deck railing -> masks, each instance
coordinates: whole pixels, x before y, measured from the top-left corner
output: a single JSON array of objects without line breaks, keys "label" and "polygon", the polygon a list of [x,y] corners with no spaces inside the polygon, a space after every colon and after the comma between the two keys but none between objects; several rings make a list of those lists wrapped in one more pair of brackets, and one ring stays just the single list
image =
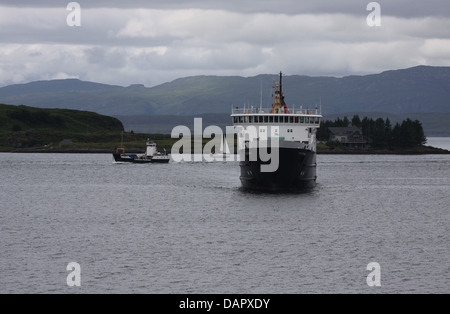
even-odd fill
[{"label": "deck railing", "polygon": [[[271,114],[271,113],[273,109],[274,108],[269,108],[251,107],[253,106],[246,108],[244,105],[244,108],[238,108],[240,107],[232,108],[232,113],[233,115],[254,114]],[[273,114],[282,114],[287,115],[285,114],[298,115],[321,115],[321,113],[319,109],[303,109],[303,107],[295,108],[295,106],[291,108],[289,108],[290,113],[272,113]]]}]

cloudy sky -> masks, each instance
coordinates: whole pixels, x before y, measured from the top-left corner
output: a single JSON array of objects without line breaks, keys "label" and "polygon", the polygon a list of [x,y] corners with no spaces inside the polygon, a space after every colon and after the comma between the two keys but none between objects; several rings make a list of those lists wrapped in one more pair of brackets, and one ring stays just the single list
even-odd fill
[{"label": "cloudy sky", "polygon": [[284,71],[287,75],[340,76],[355,74],[366,74],[421,65],[450,66],[450,0],[413,1],[409,0],[378,0],[381,7],[381,27],[369,27],[367,21],[369,0],[317,0],[311,1],[289,0],[129,0],[80,0],[81,27],[68,27],[67,18],[71,12],[67,10],[68,0],[0,0],[0,86],[40,80],[71,78],[125,86],[133,84],[156,85],[181,77],[196,75],[230,75],[249,76]]}]

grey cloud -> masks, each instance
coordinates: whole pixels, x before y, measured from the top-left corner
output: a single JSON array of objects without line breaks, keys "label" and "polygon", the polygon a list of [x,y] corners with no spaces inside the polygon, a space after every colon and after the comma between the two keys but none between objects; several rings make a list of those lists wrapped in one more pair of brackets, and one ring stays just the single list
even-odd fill
[{"label": "grey cloud", "polygon": [[[362,0],[338,0],[334,1],[324,0],[309,1],[289,0],[222,0],[218,1],[208,0],[166,0],[162,1],[135,0],[128,1],[118,0],[100,0],[92,1],[78,0],[81,6],[87,8],[141,8],[174,9],[196,8],[205,9],[215,9],[251,13],[259,12],[274,13],[297,14],[339,13],[350,14],[359,14],[364,13],[367,4],[373,0],[360,1]],[[376,0],[380,4],[384,13],[389,16],[410,17],[439,16],[450,16],[450,2],[447,0],[432,0],[422,1],[400,0]],[[66,5],[72,1],[50,0],[37,1],[31,0],[2,0],[1,5],[20,7],[61,7]]]},{"label": "grey cloud", "polygon": [[[382,0],[382,28],[369,28],[366,23],[368,1],[296,1],[241,0],[237,1],[113,1],[78,1],[83,8],[92,8],[82,11],[82,28],[71,28],[66,25],[66,5],[71,1],[27,1],[15,0],[0,2],[0,10],[5,10],[0,23],[0,85],[43,79],[71,77],[126,86],[132,83],[141,83],[150,86],[189,75],[234,75],[249,76],[265,73],[276,73],[283,69],[287,74],[330,75],[366,74],[424,64],[431,65],[450,65],[450,19],[441,17],[449,14],[448,1],[432,0],[425,2],[401,0]],[[130,10],[141,7],[165,10]],[[178,11],[183,8],[212,9]]]},{"label": "grey cloud", "polygon": [[84,50],[85,57],[88,63],[105,68],[121,68],[126,66],[126,52],[120,49],[107,49],[103,47],[96,47]]}]

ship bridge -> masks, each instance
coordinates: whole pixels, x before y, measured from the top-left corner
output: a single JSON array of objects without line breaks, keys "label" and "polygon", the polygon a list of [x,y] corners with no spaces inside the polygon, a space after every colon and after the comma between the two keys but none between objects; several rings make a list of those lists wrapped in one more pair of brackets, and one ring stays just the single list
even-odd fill
[{"label": "ship bridge", "polygon": [[233,125],[236,127],[241,127],[244,134],[248,127],[252,126],[257,128],[261,134],[271,127],[277,127],[277,135],[281,140],[294,141],[306,143],[310,143],[315,140],[315,134],[320,125],[322,117],[318,110],[298,109],[293,108],[289,113],[274,113],[272,108],[261,109],[261,108],[237,109],[232,110]]},{"label": "ship bridge", "polygon": [[274,125],[289,124],[297,125],[299,124],[319,127],[322,117],[318,109],[314,110],[304,109],[301,108],[297,110],[293,108],[292,112],[274,113],[273,108],[254,108],[252,107],[248,109],[245,108],[241,109],[237,108],[232,110],[232,118],[234,124],[269,124]]}]

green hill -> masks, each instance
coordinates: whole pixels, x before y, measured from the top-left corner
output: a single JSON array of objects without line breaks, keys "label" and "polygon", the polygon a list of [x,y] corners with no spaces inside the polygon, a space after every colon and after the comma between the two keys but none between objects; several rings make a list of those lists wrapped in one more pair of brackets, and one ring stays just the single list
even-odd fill
[{"label": "green hill", "polygon": [[120,134],[124,129],[122,123],[117,119],[90,112],[82,111],[59,109],[41,109],[23,106],[0,105],[0,149],[3,151],[10,151],[15,149],[45,148],[49,149],[78,144],[87,147],[95,143],[101,143],[116,142],[120,138]]},{"label": "green hill", "polygon": [[[261,89],[263,96],[263,106],[269,106],[272,102],[272,83],[279,80],[277,75],[260,75],[248,78],[238,77],[201,76],[184,78],[150,88],[138,84],[127,87],[113,86],[76,80],[61,80],[37,82],[0,88],[0,102],[18,105],[23,105],[45,108],[60,108],[84,110],[115,116],[150,115],[195,115],[207,113],[229,113],[231,106],[253,105],[259,107],[261,99]],[[288,105],[301,105],[312,108],[322,99],[324,114],[332,114],[350,112],[385,112],[397,114],[413,112],[450,113],[450,67],[419,66],[414,68],[384,72],[380,74],[361,76],[350,76],[341,78],[331,77],[313,77],[294,75],[287,75],[284,80],[284,89]]]}]

